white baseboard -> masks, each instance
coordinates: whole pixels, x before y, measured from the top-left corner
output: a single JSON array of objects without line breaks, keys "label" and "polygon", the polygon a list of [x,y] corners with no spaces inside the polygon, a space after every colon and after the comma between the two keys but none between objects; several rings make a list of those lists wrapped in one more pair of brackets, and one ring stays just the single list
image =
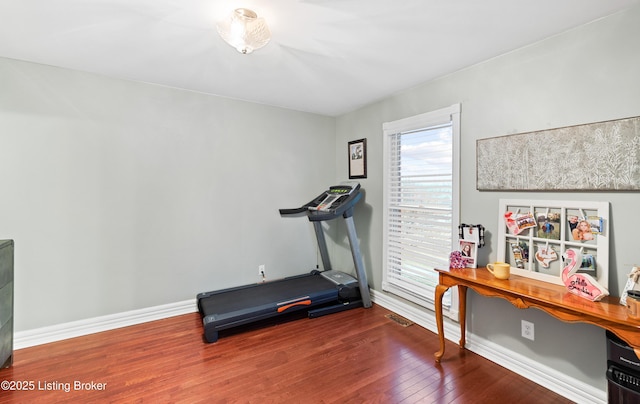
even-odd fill
[{"label": "white baseboard", "polygon": [[[508,350],[503,347],[483,338],[467,333],[465,347],[469,350],[534,382],[566,398],[578,403],[606,404],[607,400],[607,392],[594,387],[513,351]],[[435,320],[435,313],[417,308],[389,295],[380,292],[372,291],[372,301],[404,317],[437,334],[437,326]],[[459,328],[445,321],[445,337],[457,344],[461,336]]]},{"label": "white baseboard", "polygon": [[185,301],[135,310],[71,322],[24,331],[16,332],[14,336],[14,349],[20,349],[76,337],[157,320],[184,314],[196,312],[197,308],[195,299]]}]

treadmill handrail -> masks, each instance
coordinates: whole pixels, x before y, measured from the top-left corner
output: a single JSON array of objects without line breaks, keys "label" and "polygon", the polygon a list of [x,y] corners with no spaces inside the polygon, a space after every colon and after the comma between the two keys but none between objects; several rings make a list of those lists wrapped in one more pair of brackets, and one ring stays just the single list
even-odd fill
[{"label": "treadmill handrail", "polygon": [[279,209],[279,213],[282,215],[293,215],[302,213],[306,213],[308,210],[308,206],[302,206],[304,207],[284,209]]}]

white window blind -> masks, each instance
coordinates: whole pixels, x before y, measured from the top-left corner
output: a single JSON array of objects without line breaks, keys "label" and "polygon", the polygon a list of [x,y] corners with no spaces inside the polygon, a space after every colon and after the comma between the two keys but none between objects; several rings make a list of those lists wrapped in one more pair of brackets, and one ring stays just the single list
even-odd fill
[{"label": "white window blind", "polygon": [[[444,109],[393,122],[385,123],[383,127],[385,168],[384,173],[384,248],[383,289],[427,307],[433,307],[434,293],[439,278],[433,268],[449,268],[449,253],[456,249],[459,204],[458,200],[459,178],[458,166],[459,132],[459,104]],[[451,308],[450,293],[443,302]]]}]

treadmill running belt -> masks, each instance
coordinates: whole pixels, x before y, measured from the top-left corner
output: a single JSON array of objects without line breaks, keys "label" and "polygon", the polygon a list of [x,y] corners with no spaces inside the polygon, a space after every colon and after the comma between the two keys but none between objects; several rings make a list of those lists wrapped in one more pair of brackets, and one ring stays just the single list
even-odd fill
[{"label": "treadmill running belt", "polygon": [[276,304],[307,296],[326,293],[337,294],[336,284],[319,275],[306,275],[260,284],[252,285],[224,291],[214,292],[200,300],[201,309],[205,315],[233,312],[251,307]]}]

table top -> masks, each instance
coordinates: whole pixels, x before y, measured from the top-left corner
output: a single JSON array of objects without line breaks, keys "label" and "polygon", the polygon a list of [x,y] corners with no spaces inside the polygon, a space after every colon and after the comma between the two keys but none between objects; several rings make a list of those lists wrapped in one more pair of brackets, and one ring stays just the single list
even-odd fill
[{"label": "table top", "polygon": [[453,286],[457,284],[468,286],[480,293],[493,294],[510,299],[515,305],[514,299],[521,299],[523,304],[522,308],[533,306],[554,311],[562,319],[569,321],[578,321],[573,319],[563,318],[563,313],[572,316],[576,315],[589,317],[593,320],[600,319],[608,323],[613,323],[628,327],[634,327],[640,331],[640,320],[629,317],[626,306],[621,305],[618,297],[606,296],[602,300],[595,302],[582,298],[571,293],[563,286],[537,280],[512,274],[508,280],[496,279],[485,267],[480,268],[467,268],[435,269],[440,275],[440,283],[446,286]]}]

